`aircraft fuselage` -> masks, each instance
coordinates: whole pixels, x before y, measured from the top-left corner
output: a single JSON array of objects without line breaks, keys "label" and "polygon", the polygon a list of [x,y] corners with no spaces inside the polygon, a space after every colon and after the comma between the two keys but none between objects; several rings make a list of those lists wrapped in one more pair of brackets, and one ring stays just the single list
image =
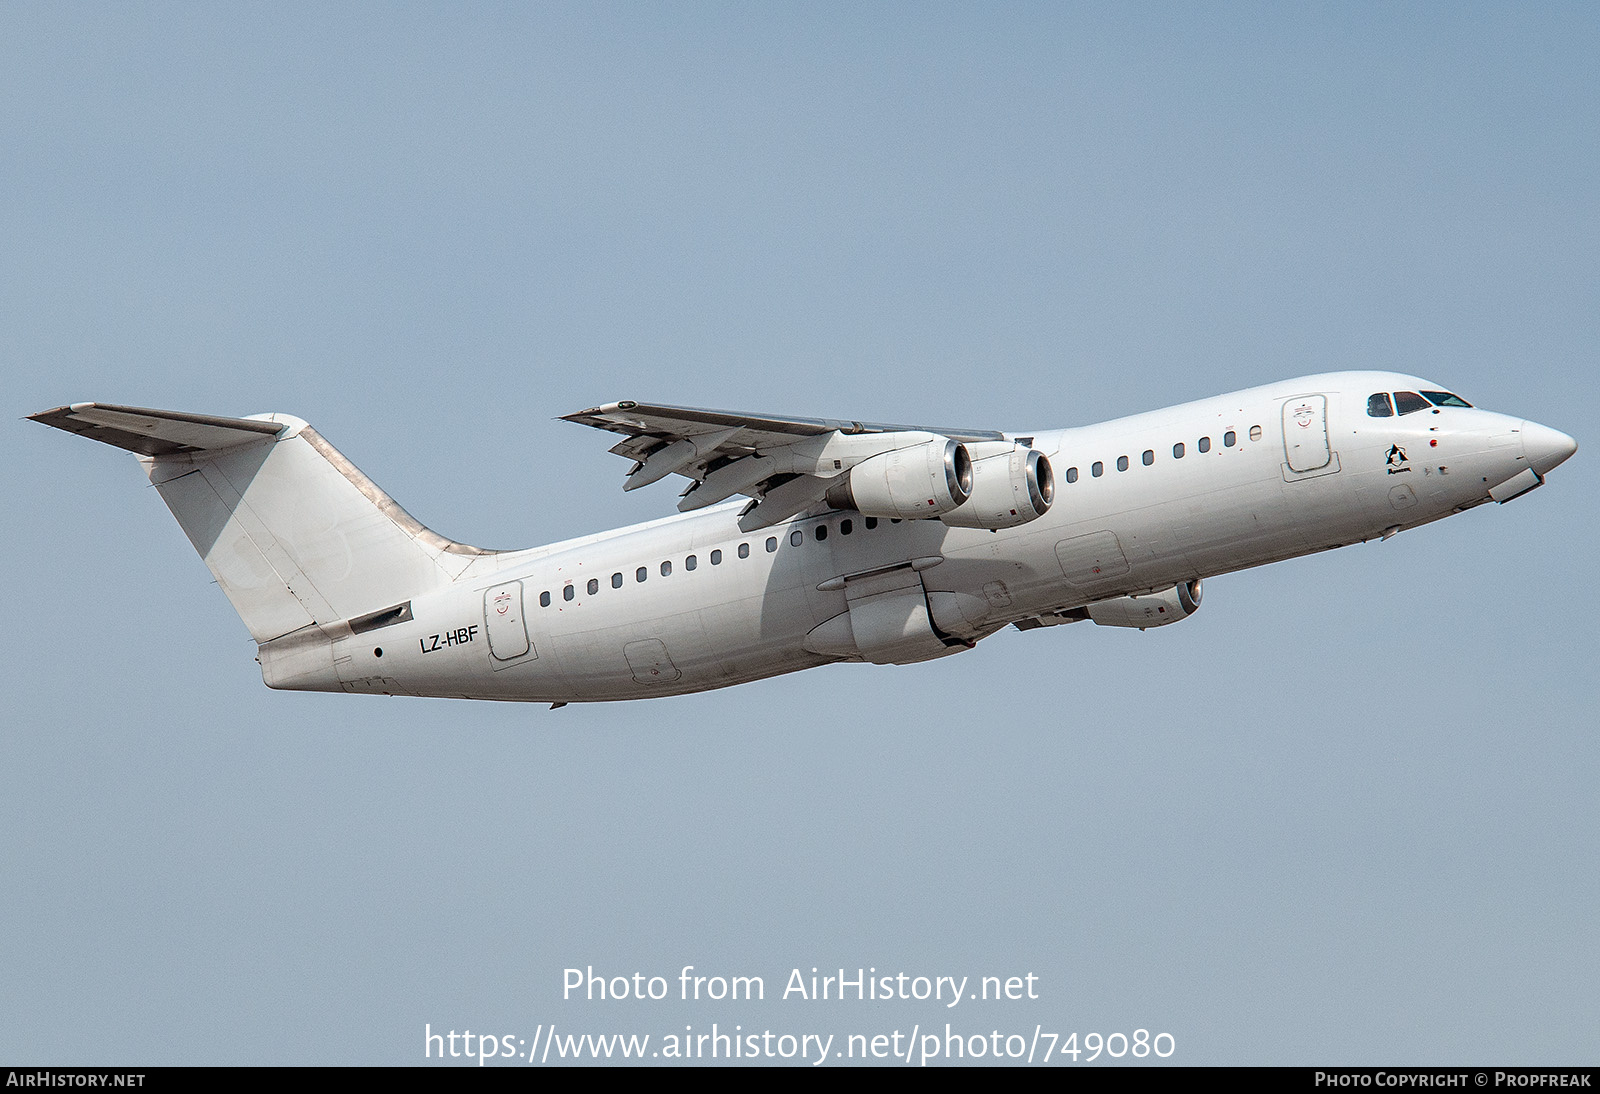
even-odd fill
[{"label": "aircraft fuselage", "polygon": [[526,551],[484,553],[445,587],[413,597],[398,621],[322,629],[313,651],[304,635],[262,644],[262,673],[273,687],[566,703],[663,696],[723,687],[845,659],[905,663],[957,652],[1009,624],[1031,627],[1075,621],[1088,606],[1170,590],[1212,576],[1388,535],[1529,489],[1576,447],[1565,434],[1476,407],[1445,405],[1375,418],[1367,409],[1371,394],[1437,388],[1412,376],[1366,372],[1305,377],[1089,426],[1014,433],[1048,456],[1055,473],[1055,503],[1038,520],[997,531],[949,526],[937,520],[890,520],[819,508],[754,533],[739,531],[741,501]]}]

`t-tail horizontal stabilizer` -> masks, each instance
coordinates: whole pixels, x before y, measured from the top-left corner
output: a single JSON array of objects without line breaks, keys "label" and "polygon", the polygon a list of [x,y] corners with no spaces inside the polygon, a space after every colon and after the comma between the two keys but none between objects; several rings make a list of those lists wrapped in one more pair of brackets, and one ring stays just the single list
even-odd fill
[{"label": "t-tail horizontal stabilizer", "polygon": [[282,432],[286,423],[269,416],[254,418],[229,418],[97,403],[78,403],[30,415],[33,420],[145,456],[156,457],[199,451],[211,451],[263,440]]}]

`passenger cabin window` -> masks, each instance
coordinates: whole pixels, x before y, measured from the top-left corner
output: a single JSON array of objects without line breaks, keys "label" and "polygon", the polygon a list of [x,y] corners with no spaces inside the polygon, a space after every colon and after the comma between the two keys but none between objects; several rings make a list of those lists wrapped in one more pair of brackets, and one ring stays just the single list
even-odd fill
[{"label": "passenger cabin window", "polygon": [[710,557],[711,565],[716,566],[721,564],[723,555],[722,551],[720,549],[716,549],[711,552]]},{"label": "passenger cabin window", "polygon": [[685,558],[685,567],[686,571],[694,571],[697,567],[697,556],[691,554]]},{"label": "passenger cabin window", "polygon": [[593,596],[597,594],[599,590],[599,579],[590,579],[587,583],[587,589],[588,595]]},{"label": "passenger cabin window", "polygon": [[1154,454],[1153,450],[1145,450],[1142,455],[1142,463],[1146,466],[1151,466],[1154,462]]},{"label": "passenger cabin window", "polygon": [[1412,392],[1403,391],[1394,393],[1394,399],[1399,415],[1405,415],[1428,409],[1430,405],[1422,396]]},{"label": "passenger cabin window", "polygon": [[1394,415],[1389,393],[1379,392],[1368,396],[1367,411],[1368,415],[1374,417],[1389,417]]},{"label": "passenger cabin window", "polygon": [[1129,457],[1125,456],[1119,456],[1117,462],[1117,468],[1119,472],[1123,472],[1127,470],[1129,466]]},{"label": "passenger cabin window", "polygon": [[648,571],[646,567],[639,567],[636,572],[636,580],[639,584],[645,582],[648,576]]},{"label": "passenger cabin window", "polygon": [[873,530],[877,528],[879,521],[877,517],[872,516],[864,517],[864,527],[868,530]]},{"label": "passenger cabin window", "polygon": [[1104,464],[1100,461],[1095,461],[1091,466],[1091,473],[1093,477],[1102,477],[1104,470]]},{"label": "passenger cabin window", "polygon": [[624,579],[622,572],[617,572],[612,575],[611,580],[611,584],[614,589],[619,589],[623,587]]},{"label": "passenger cabin window", "polygon": [[550,592],[545,591],[540,593],[539,602],[541,607],[550,607],[552,600]]},{"label": "passenger cabin window", "polygon": [[848,517],[840,521],[839,531],[841,535],[847,536],[852,534],[853,530],[853,523]]},{"label": "passenger cabin window", "polygon": [[1078,479],[1079,475],[1078,468],[1074,466],[1068,468],[1065,474],[1066,481],[1069,483],[1075,483]]},{"label": "passenger cabin window", "polygon": [[1235,432],[1231,430],[1225,433],[1223,440],[1225,447],[1231,447],[1235,446],[1237,440],[1237,436]]},{"label": "passenger cabin window", "polygon": [[575,596],[575,588],[571,585],[566,585],[563,589],[562,593],[564,601],[572,601]]},{"label": "passenger cabin window", "polygon": [[750,554],[750,547],[748,542],[743,542],[739,544],[737,553],[739,558],[748,558]]},{"label": "passenger cabin window", "polygon": [[828,533],[828,526],[824,524],[819,524],[814,530],[814,534],[817,541],[823,541],[827,539]]},{"label": "passenger cabin window", "polygon": [[1209,437],[1203,437],[1199,439],[1197,446],[1199,452],[1206,453],[1210,451],[1211,443]]},{"label": "passenger cabin window", "polygon": [[670,560],[660,562],[660,573],[662,577],[669,576],[672,572],[672,564]]},{"label": "passenger cabin window", "polygon": [[778,541],[776,537],[768,537],[765,543],[765,548],[768,553],[775,553],[778,548]]},{"label": "passenger cabin window", "polygon": [[797,529],[792,531],[789,540],[792,546],[798,547],[802,545],[804,541],[804,535],[801,530]]},{"label": "passenger cabin window", "polygon": [[1181,441],[1173,445],[1172,455],[1176,459],[1182,459],[1185,454],[1185,446]]},{"label": "passenger cabin window", "polygon": [[1422,395],[1436,406],[1441,407],[1472,408],[1472,404],[1451,393],[1432,391],[1422,391]]}]

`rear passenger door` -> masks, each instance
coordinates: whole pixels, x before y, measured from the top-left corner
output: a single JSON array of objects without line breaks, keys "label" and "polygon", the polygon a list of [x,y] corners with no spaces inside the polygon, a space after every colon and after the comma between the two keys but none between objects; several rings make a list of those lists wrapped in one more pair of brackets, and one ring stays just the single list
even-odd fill
[{"label": "rear passenger door", "polygon": [[522,581],[510,581],[486,590],[484,596],[484,610],[485,628],[492,656],[497,667],[501,664],[522,658],[533,652],[525,624]]}]

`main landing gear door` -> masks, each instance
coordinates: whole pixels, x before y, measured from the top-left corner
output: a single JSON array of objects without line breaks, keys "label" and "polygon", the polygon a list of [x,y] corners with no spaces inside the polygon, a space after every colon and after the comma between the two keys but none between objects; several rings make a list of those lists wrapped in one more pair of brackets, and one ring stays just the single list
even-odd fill
[{"label": "main landing gear door", "polygon": [[492,657],[499,662],[508,662],[528,655],[532,649],[526,629],[523,611],[522,582],[512,581],[486,590],[484,596],[484,620]]}]

